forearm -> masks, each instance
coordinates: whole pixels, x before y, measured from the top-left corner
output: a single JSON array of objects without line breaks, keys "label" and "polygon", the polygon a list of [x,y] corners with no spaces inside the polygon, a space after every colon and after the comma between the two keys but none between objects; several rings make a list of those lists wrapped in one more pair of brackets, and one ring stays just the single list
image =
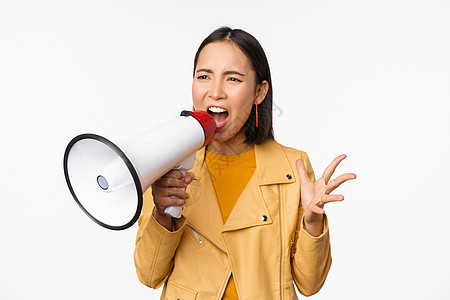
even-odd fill
[{"label": "forearm", "polygon": [[318,292],[324,283],[331,265],[331,253],[329,239],[328,226],[326,217],[324,217],[322,232],[316,237],[307,232],[306,228],[302,225],[300,229],[296,243],[294,256],[292,262],[293,273],[295,282],[302,294],[306,296],[312,295]]},{"label": "forearm", "polygon": [[146,223],[140,226],[146,226],[137,240],[134,256],[137,274],[141,282],[147,286],[154,288],[158,288],[165,280],[172,268],[173,264],[173,256],[174,256],[182,235],[184,228],[185,219],[183,217],[179,220],[178,229],[172,232],[168,230],[157,221],[154,217],[150,217]]}]

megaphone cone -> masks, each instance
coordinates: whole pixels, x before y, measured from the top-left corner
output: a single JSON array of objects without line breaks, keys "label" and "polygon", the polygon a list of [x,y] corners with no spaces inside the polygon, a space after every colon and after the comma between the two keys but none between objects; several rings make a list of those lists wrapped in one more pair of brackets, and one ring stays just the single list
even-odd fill
[{"label": "megaphone cone", "polygon": [[[179,117],[173,120],[131,139],[117,145],[102,136],[91,134],[82,134],[71,140],[66,149],[64,156],[64,174],[71,194],[82,210],[96,223],[106,228],[114,230],[121,230],[131,227],[137,220],[142,210],[143,194],[153,182],[172,169],[177,168],[184,170],[192,168],[194,161],[195,152],[205,145],[213,138],[216,128],[215,120],[207,113],[203,111],[183,111]],[[172,207],[165,211],[175,217],[181,216],[181,208]]]}]

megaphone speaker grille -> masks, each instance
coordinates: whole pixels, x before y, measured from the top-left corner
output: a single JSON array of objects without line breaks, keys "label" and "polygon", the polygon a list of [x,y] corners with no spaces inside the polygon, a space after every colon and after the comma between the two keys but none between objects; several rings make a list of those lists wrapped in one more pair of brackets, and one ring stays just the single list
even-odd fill
[{"label": "megaphone speaker grille", "polygon": [[[136,222],[142,209],[143,195],[141,184],[137,173],[131,162],[123,152],[112,142],[101,136],[93,134],[84,134],[76,137],[68,144],[64,156],[64,168],[65,178],[72,196],[83,211],[94,221],[98,224],[106,228],[114,230],[122,230],[130,227]],[[99,173],[104,167],[110,165],[114,161],[114,171],[121,174],[121,185],[111,190],[106,178]]]}]

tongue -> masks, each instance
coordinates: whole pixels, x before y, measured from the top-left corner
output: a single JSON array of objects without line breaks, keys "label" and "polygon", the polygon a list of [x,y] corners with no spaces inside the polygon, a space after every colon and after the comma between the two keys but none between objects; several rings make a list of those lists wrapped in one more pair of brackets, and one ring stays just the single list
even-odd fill
[{"label": "tongue", "polygon": [[228,117],[228,113],[226,112],[222,112],[224,113],[213,113],[213,117],[216,123],[216,124],[220,124],[224,122],[227,118]]}]

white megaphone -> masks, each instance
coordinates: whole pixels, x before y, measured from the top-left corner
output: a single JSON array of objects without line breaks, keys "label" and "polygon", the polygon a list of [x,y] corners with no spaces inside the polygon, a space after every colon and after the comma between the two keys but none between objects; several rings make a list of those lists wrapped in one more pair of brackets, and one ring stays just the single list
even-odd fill
[{"label": "white megaphone", "polygon": [[[64,171],[67,184],[73,197],[80,207],[93,221],[106,228],[114,230],[121,230],[132,226],[138,219],[142,209],[143,201],[143,194],[153,182],[169,171],[175,168],[185,172],[193,167],[195,158],[195,152],[208,143],[214,136],[216,129],[215,121],[209,114],[203,111],[183,111],[179,117],[129,140],[122,142],[119,147],[107,139],[96,134],[83,134],[76,137],[68,144],[64,156]],[[166,208],[165,212],[174,217],[180,217],[182,207],[173,206]]]}]

